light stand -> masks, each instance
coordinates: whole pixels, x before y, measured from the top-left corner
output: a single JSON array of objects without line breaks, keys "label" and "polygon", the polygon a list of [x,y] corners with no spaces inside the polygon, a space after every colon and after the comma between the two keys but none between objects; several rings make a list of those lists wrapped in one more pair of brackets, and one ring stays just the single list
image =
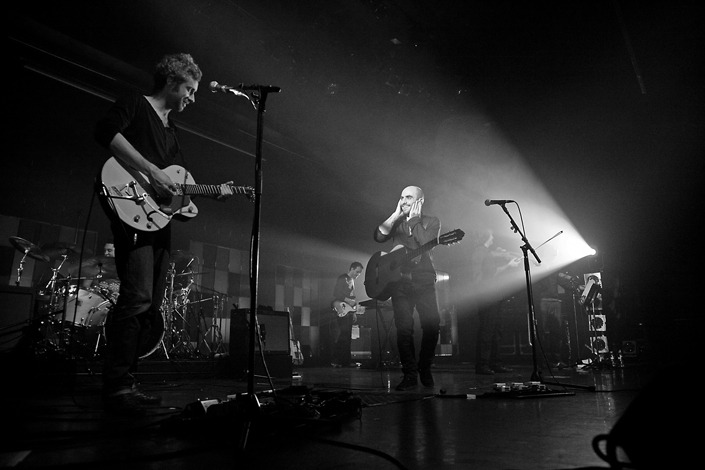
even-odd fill
[{"label": "light stand", "polygon": [[[518,205],[515,201],[496,201],[495,203],[500,205],[510,220],[512,230],[520,236],[524,244],[520,247],[522,251],[523,255],[527,294],[528,310],[529,341],[532,348],[532,359],[533,367],[531,377],[531,382],[540,382],[546,384],[550,384],[542,380],[537,361],[536,339],[537,337],[536,328],[536,324],[530,266],[528,255],[530,251],[537,263],[541,265],[541,260],[528,240],[516,223],[506,207],[506,202],[513,202]],[[553,382],[553,385],[569,386],[577,388],[585,388],[594,390],[594,386],[583,386],[562,384]],[[484,204],[489,205],[491,201],[487,200]]]}]

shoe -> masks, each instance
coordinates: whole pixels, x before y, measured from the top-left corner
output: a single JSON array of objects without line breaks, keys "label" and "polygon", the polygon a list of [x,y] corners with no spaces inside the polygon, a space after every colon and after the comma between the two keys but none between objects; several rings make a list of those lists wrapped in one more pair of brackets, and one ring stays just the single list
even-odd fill
[{"label": "shoe", "polygon": [[104,409],[107,413],[131,416],[137,416],[145,414],[146,410],[135,395],[134,393],[129,392],[115,395],[109,395],[104,397],[103,401],[104,405]]},{"label": "shoe", "polygon": [[475,371],[476,375],[494,375],[495,373],[496,372],[488,367],[484,366],[482,367],[477,367]]},{"label": "shoe", "polygon": [[416,388],[418,384],[416,377],[404,376],[403,380],[395,387],[395,390],[400,391],[404,391],[409,390],[413,388]]},{"label": "shoe", "polygon": [[435,385],[433,377],[431,373],[430,369],[424,369],[419,371],[420,380],[423,386],[428,387],[432,387]]},{"label": "shoe", "polygon": [[490,366],[492,367],[490,368],[496,373],[504,373],[513,372],[513,369],[499,365]]},{"label": "shoe", "polygon": [[155,395],[150,395],[145,393],[140,390],[135,388],[132,393],[137,401],[139,403],[143,405],[158,405],[162,402],[162,397]]}]

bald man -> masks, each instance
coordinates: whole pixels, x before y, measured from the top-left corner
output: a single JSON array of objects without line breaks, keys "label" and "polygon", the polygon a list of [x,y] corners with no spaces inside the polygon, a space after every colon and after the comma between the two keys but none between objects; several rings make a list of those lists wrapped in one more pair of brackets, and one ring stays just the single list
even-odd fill
[{"label": "bald man", "polygon": [[[394,388],[400,391],[410,390],[417,387],[419,377],[424,387],[433,387],[434,383],[431,368],[435,355],[435,349],[438,341],[440,320],[435,289],[436,273],[430,251],[426,251],[401,267],[402,278],[387,286],[391,296],[397,333],[397,345],[403,373],[402,381]],[[424,194],[421,188],[414,186],[408,186],[403,190],[393,213],[376,228],[374,240],[380,243],[392,241],[393,250],[399,249],[414,250],[430,241],[438,239],[440,232],[440,222],[438,218],[423,214]],[[418,312],[422,331],[421,345],[417,361],[414,342],[414,308]]]}]

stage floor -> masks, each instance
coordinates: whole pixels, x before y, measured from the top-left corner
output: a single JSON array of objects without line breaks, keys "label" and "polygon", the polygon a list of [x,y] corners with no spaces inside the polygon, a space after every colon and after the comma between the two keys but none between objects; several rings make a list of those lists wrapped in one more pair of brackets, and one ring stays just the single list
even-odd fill
[{"label": "stage floor", "polygon": [[[6,371],[3,425],[6,437],[2,442],[0,461],[4,466],[22,468],[64,467],[68,468],[197,469],[243,468],[252,469],[435,469],[439,468],[506,469],[548,469],[609,468],[592,447],[594,437],[610,432],[632,401],[662,373],[663,365],[628,363],[621,367],[597,364],[550,371],[527,363],[508,364],[514,371],[492,376],[476,375],[472,364],[442,358],[434,366],[435,387],[402,392],[393,391],[402,374],[396,366],[347,368],[293,366],[293,377],[232,376],[224,359],[184,360],[144,360],[138,377],[142,390],[163,396],[163,404],[149,408],[146,417],[107,416],[101,409],[99,365],[59,358],[52,364],[10,364]],[[538,386],[520,391],[498,392],[496,384],[526,384],[537,371],[542,380]],[[629,429],[638,436],[647,429]]]}]

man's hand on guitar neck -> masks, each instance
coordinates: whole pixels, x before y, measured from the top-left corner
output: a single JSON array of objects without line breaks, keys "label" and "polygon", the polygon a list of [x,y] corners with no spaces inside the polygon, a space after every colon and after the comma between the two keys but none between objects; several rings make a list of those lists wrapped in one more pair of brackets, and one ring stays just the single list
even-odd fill
[{"label": "man's hand on guitar neck", "polygon": [[234,183],[233,181],[230,181],[219,185],[220,194],[215,197],[216,200],[221,201],[225,200],[234,194],[233,188],[232,187]]}]

